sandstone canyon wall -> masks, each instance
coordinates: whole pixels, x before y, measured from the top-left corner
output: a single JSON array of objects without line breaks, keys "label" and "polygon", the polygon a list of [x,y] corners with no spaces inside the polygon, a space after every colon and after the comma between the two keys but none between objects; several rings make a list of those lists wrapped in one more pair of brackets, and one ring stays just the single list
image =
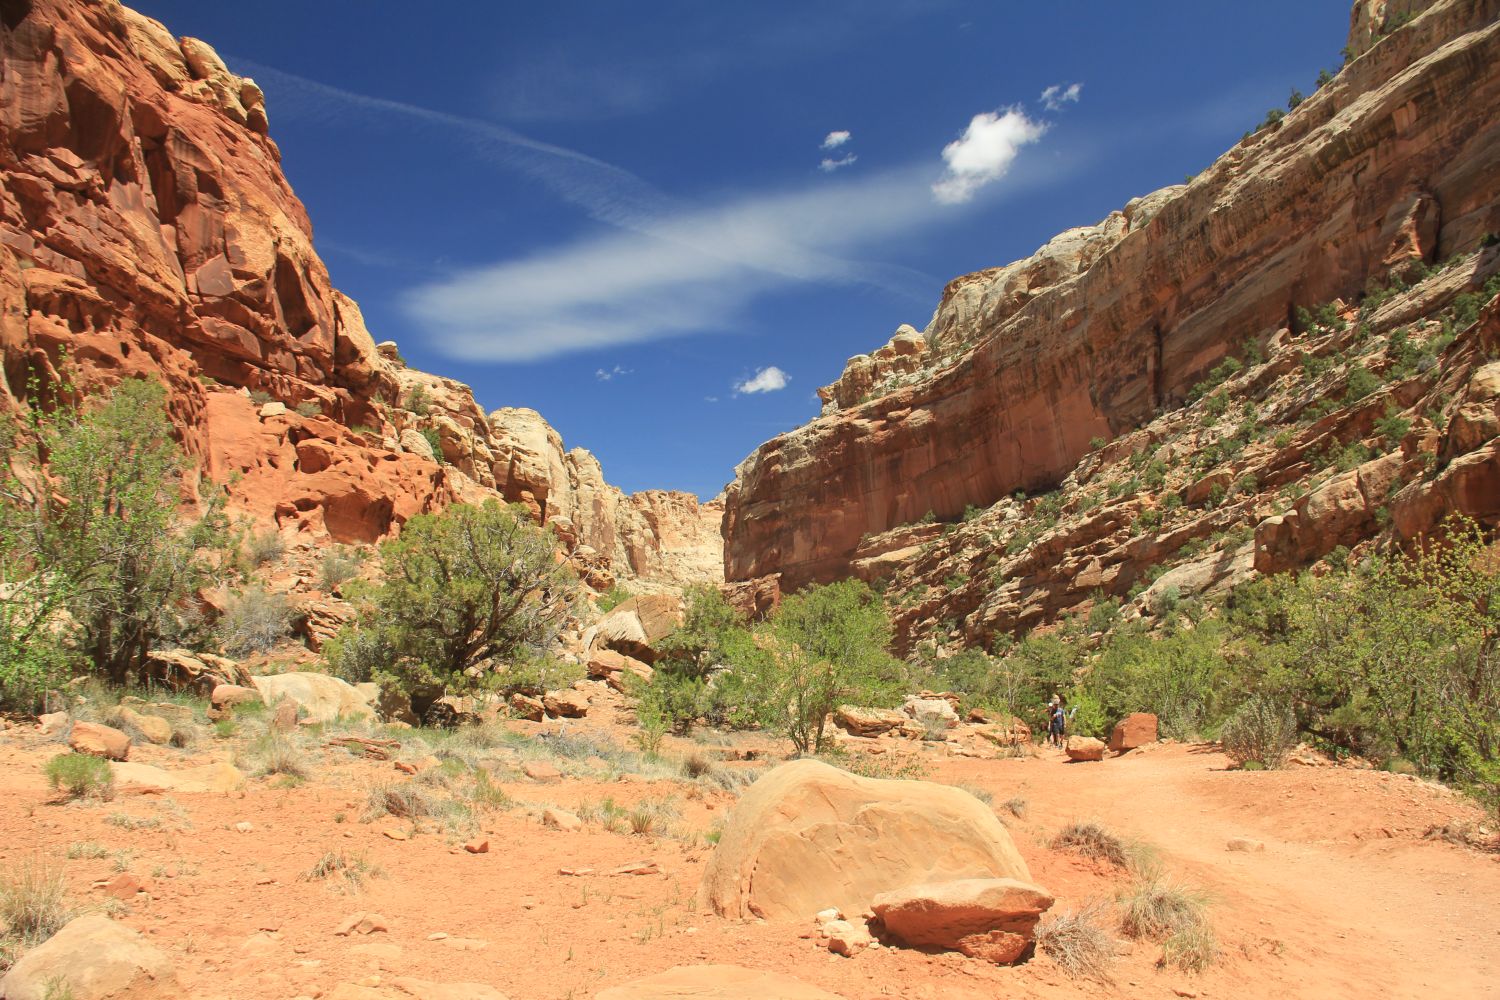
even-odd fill
[{"label": "sandstone canyon wall", "polygon": [[[769,441],[743,462],[728,493],[724,518],[726,578],[740,582],[780,573],[784,589],[858,572],[868,577],[911,563],[934,532],[895,530],[933,516],[954,522],[968,508],[986,509],[1018,491],[1035,494],[1056,488],[1096,449],[1182,406],[1194,385],[1225,357],[1296,332],[1295,311],[1338,299],[1352,304],[1371,283],[1476,247],[1500,226],[1500,3],[1495,0],[1359,0],[1352,15],[1348,65],[1280,122],[1248,136],[1189,182],[1137,199],[1096,225],[1064,232],[1025,260],[951,281],[925,332],[903,327],[881,351],[852,359],[840,380],[823,391],[824,413],[811,423]],[[896,554],[874,566],[869,541],[885,532]]]},{"label": "sandstone canyon wall", "polygon": [[226,489],[233,511],[338,542],[372,542],[417,513],[496,494],[528,505],[539,520],[553,524],[596,586],[620,579],[667,586],[720,577],[719,506],[678,492],[625,495],[605,482],[597,461],[581,449],[565,453],[558,435],[533,411],[505,410],[488,417],[461,383],[405,368],[392,344],[376,345],[355,303],[335,289],[313,243],[310,219],[282,173],[263,94],[253,81],[233,75],[208,44],[184,37],[112,0],[4,0],[0,10],[0,407],[15,407],[33,376],[47,384],[65,376],[85,391],[99,391],[130,377],[152,377],[167,387],[170,416],[204,477],[198,489]]}]

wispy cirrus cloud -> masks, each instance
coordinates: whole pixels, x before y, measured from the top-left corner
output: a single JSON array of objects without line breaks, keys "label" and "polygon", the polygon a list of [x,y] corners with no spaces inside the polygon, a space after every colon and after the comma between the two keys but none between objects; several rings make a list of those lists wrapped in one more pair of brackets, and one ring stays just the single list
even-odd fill
[{"label": "wispy cirrus cloud", "polygon": [[1013,111],[976,116],[963,137],[942,152],[948,170],[935,186],[936,158],[862,176],[798,188],[752,192],[715,203],[690,205],[668,197],[640,177],[586,153],[540,141],[500,125],[384,98],[356,94],[235,58],[236,69],[254,74],[273,97],[278,112],[345,124],[353,120],[381,129],[398,129],[407,140],[417,129],[437,129],[466,143],[473,155],[527,176],[612,229],[574,242],[483,266],[456,269],[400,293],[400,306],[440,352],[465,360],[523,362],[611,346],[728,330],[740,324],[754,300],[803,283],[863,285],[921,300],[932,278],[871,260],[866,256],[895,238],[938,224],[946,217],[941,204],[964,202],[1005,173],[1021,147],[1038,139],[1044,127]]},{"label": "wispy cirrus cloud", "polygon": [[856,154],[851,153],[837,159],[829,158],[825,157],[820,163],[819,168],[822,172],[829,173],[835,172],[841,169],[849,166],[856,162],[858,158]]}]

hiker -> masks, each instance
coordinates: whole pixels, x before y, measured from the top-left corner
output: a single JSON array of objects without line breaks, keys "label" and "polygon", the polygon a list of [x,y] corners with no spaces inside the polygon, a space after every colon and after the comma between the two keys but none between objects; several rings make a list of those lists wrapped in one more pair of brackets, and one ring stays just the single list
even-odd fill
[{"label": "hiker", "polygon": [[1053,700],[1049,707],[1049,742],[1054,746],[1060,748],[1064,745],[1065,712],[1060,698],[1055,694]]}]

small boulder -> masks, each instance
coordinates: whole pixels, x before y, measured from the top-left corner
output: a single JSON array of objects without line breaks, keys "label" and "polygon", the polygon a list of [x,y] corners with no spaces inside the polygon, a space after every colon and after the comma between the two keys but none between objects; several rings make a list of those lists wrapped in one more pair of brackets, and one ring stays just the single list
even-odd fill
[{"label": "small boulder", "polygon": [[870,906],[889,934],[910,947],[950,949],[1005,965],[1025,957],[1032,950],[1034,930],[1041,915],[1054,904],[1053,897],[1040,887],[1014,879],[968,879],[920,884],[875,896]]},{"label": "small boulder", "polygon": [[385,932],[389,930],[388,922],[378,913],[359,911],[345,918],[335,929],[333,933],[337,936],[364,935],[381,932]]},{"label": "small boulder", "polygon": [[175,1000],[186,996],[170,959],[138,933],[98,914],[75,918],[49,940],[25,953],[0,981],[0,996],[8,1000],[42,1000],[66,994],[75,1000],[116,1000],[122,998],[145,1000]]},{"label": "small boulder", "polygon": [[1155,714],[1141,712],[1128,715],[1114,726],[1109,741],[1109,749],[1114,752],[1121,753],[1157,742],[1158,736],[1158,720]]},{"label": "small boulder", "polygon": [[252,683],[248,672],[233,660],[206,653],[195,653],[182,649],[156,650],[147,653],[144,668],[147,678],[175,691],[192,690],[208,696],[221,683],[247,687]]},{"label": "small boulder", "polygon": [[572,812],[555,807],[548,807],[543,810],[541,821],[544,826],[565,832],[576,832],[582,828],[582,820]]},{"label": "small boulder", "polygon": [[865,924],[839,919],[826,921],[819,931],[826,940],[829,952],[847,957],[852,957],[870,946],[875,941]]},{"label": "small boulder", "polygon": [[562,780],[562,774],[556,767],[544,761],[528,761],[523,764],[522,771],[528,778],[541,783],[554,783]]},{"label": "small boulder", "polygon": [[905,719],[902,714],[892,710],[865,708],[848,705],[840,705],[833,714],[833,722],[852,735],[863,737],[873,737],[881,735],[899,727]]},{"label": "small boulder", "polygon": [[116,761],[123,761],[127,759],[132,741],[125,733],[115,728],[98,724],[80,721],[74,723],[69,736],[69,745],[75,752],[89,754]]},{"label": "small boulder", "polygon": [[36,730],[43,735],[53,735],[65,729],[71,719],[67,712],[55,712],[39,715]]},{"label": "small boulder", "polygon": [[510,697],[510,706],[517,717],[534,722],[541,722],[545,717],[546,710],[542,700],[517,692]]},{"label": "small boulder", "polygon": [[216,708],[261,702],[261,695],[255,688],[232,684],[220,684],[215,686],[210,696],[211,704]]},{"label": "small boulder", "polygon": [[295,731],[298,725],[299,711],[297,704],[289,699],[284,699],[276,704],[270,723],[270,727],[274,732],[287,733]]},{"label": "small boulder", "polygon": [[1106,747],[1105,742],[1091,737],[1073,736],[1068,738],[1066,745],[1066,755],[1073,761],[1102,761]]},{"label": "small boulder", "polygon": [[581,692],[571,688],[559,691],[547,692],[542,699],[546,713],[550,716],[568,718],[580,718],[586,716],[588,711],[588,698]]},{"label": "small boulder", "polygon": [[139,734],[146,742],[157,745],[169,744],[173,735],[172,725],[166,720],[158,716],[140,713],[130,708],[121,708],[119,712],[118,722]]},{"label": "small boulder", "polygon": [[927,730],[948,730],[957,726],[960,720],[951,702],[943,697],[924,698],[917,696],[909,696],[900,710],[901,714],[922,726]]}]

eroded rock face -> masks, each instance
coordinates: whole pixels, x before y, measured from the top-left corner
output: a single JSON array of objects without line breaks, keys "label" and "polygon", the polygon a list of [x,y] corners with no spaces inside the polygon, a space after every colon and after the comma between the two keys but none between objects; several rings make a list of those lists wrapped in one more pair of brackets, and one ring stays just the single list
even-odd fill
[{"label": "eroded rock face", "polygon": [[1356,297],[1370,281],[1477,246],[1485,233],[1500,228],[1500,122],[1490,111],[1500,99],[1500,31],[1496,3],[1437,2],[1410,23],[1386,34],[1387,16],[1420,4],[1361,2],[1353,20],[1356,59],[1283,121],[1238,144],[1192,181],[1136,200],[1097,225],[1063,233],[1025,261],[955,279],[926,329],[921,371],[875,377],[872,359],[856,360],[825,398],[825,415],[762,446],[741,465],[724,511],[726,578],[742,582],[779,572],[784,590],[849,575],[863,538],[921,519],[928,511],[955,520],[969,504],[985,508],[1016,491],[1039,492],[1056,487],[1091,449],[1091,439],[1116,437],[1181,404],[1194,384],[1250,336],[1268,336],[1288,323],[1296,307]]},{"label": "eroded rock face", "polygon": [[234,513],[341,543],[370,543],[393,534],[411,516],[500,494],[550,523],[603,587],[619,580],[671,586],[721,579],[720,506],[682,493],[623,494],[608,483],[587,451],[563,452],[560,438],[534,411],[502,410],[487,416],[462,383],[407,368],[393,344],[376,345],[356,304],[333,287],[313,244],[310,220],[283,175],[260,87],[231,73],[213,48],[113,2],[37,0],[14,6],[0,35],[0,171],[0,407],[13,407],[33,374],[53,385],[62,351],[70,357],[69,379],[86,393],[104,390],[127,378],[145,377],[166,387],[169,414],[207,483],[197,489],[225,489]]},{"label": "eroded rock face", "polygon": [[779,766],[761,777],[739,800],[711,859],[700,889],[700,899],[716,913],[734,919],[758,917],[773,921],[806,920],[829,908],[857,914],[866,910],[876,895],[918,883],[970,878],[1007,878],[1030,882],[1030,875],[1003,824],[977,799],[960,789],[923,782],[861,778],[814,760],[801,760]]}]

